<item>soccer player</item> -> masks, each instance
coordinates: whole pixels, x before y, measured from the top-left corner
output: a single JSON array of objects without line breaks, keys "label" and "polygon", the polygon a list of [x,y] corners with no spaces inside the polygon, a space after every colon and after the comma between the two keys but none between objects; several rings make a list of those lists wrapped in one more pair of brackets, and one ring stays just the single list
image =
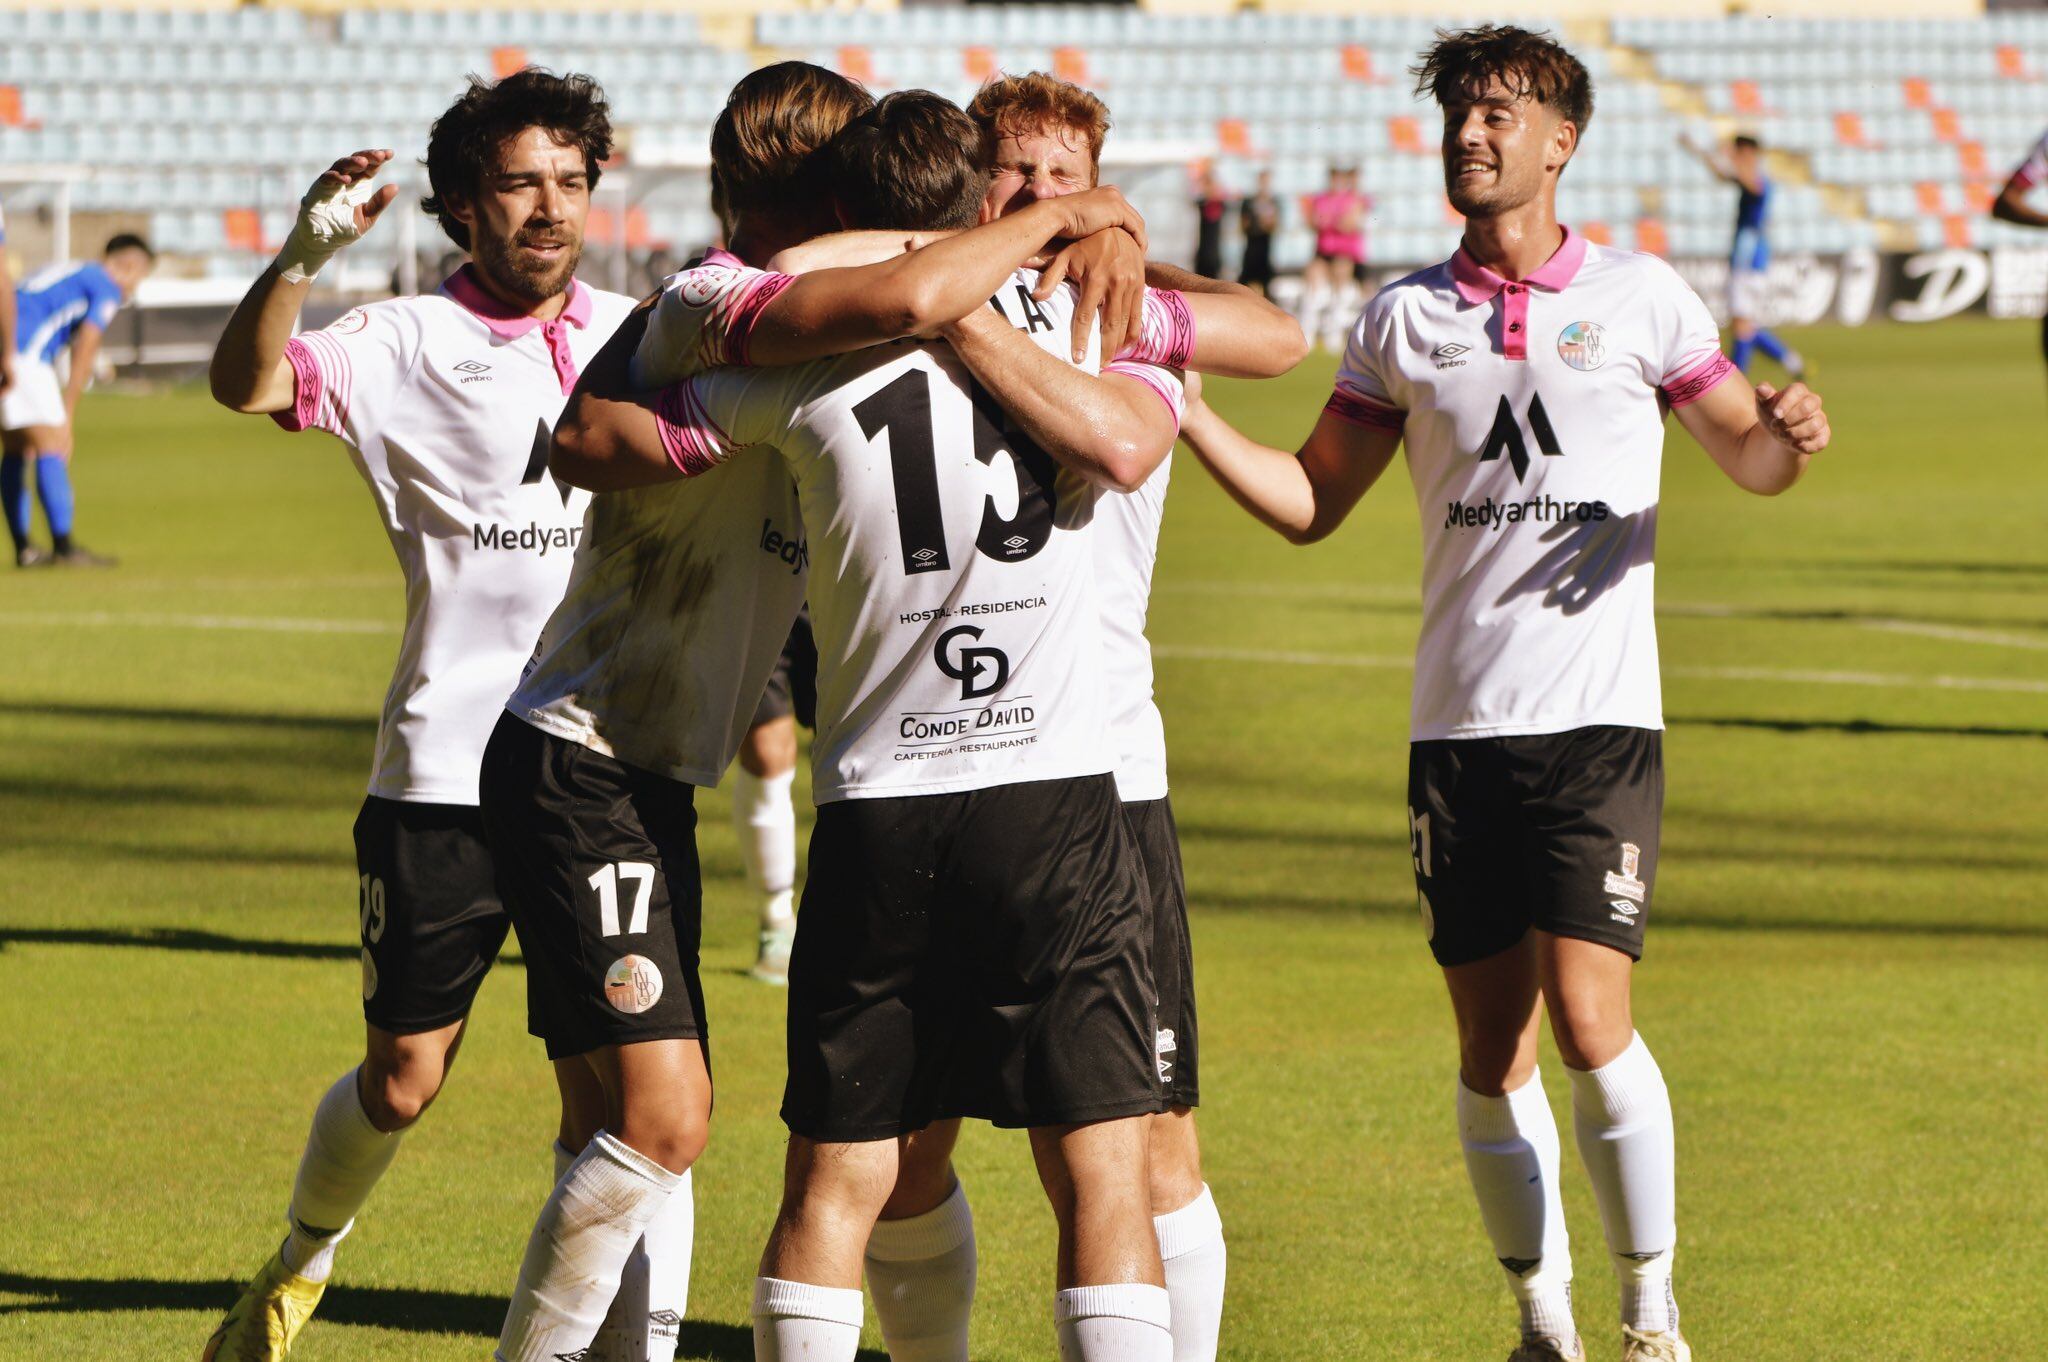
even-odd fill
[{"label": "soccer player", "polygon": [[1804,377],[1805,364],[1800,354],[1757,321],[1763,314],[1769,293],[1767,224],[1771,186],[1764,169],[1763,148],[1758,138],[1745,134],[1734,137],[1725,150],[1703,148],[1686,136],[1681,144],[1739,192],[1730,257],[1727,303],[1734,340],[1733,359],[1737,368],[1747,375],[1755,352],[1759,350],[1785,368],[1795,380]]},{"label": "soccer player", "polygon": [[1301,320],[1304,331],[1335,349],[1342,345],[1340,328],[1356,301],[1362,283],[1365,255],[1365,220],[1371,201],[1358,190],[1359,172],[1355,166],[1331,166],[1325,190],[1309,199],[1308,220],[1315,233],[1314,255],[1305,270]]},{"label": "soccer player", "polygon": [[[1994,218],[2021,226],[2048,229],[2048,211],[2031,205],[2026,201],[2032,191],[2048,181],[2048,133],[2044,133],[2019,166],[2015,168],[1991,208]],[[2048,356],[2048,313],[2044,313],[2042,335],[2043,354]]]},{"label": "soccer player", "polygon": [[[816,653],[807,612],[799,615],[771,672],[731,772],[733,820],[746,876],[757,905],[760,941],[750,977],[770,985],[786,986],[789,956],[795,935],[796,819],[792,790],[798,753],[798,725],[815,730]],[[794,573],[801,540],[786,545]]]},{"label": "soccer player", "polygon": [[1458,1129],[1485,1227],[1522,1313],[1517,1362],[1557,1362],[1584,1356],[1570,1308],[1570,1264],[1559,1190],[1559,1136],[1536,1071],[1537,1027],[1545,1011],[1569,1076],[1578,1141],[1621,1288],[1623,1355],[1629,1362],[1687,1362],[1671,1283],[1676,1234],[1671,1107],[1662,1073],[1631,1021],[1630,986],[1655,883],[1662,790],[1661,715],[1651,588],[1659,471],[1667,409],[1739,487],[1765,496],[1788,489],[1830,437],[1820,399],[1801,385],[1749,387],[1721,353],[1711,315],[1672,269],[1655,257],[1594,246],[1555,219],[1555,189],[1593,110],[1585,68],[1552,39],[1517,28],[1489,26],[1443,35],[1417,66],[1418,88],[1441,104],[1446,191],[1468,223],[1457,255],[1383,289],[1355,325],[1329,405],[1297,454],[1261,447],[1195,402],[1183,431],[1200,458],[1250,513],[1295,543],[1329,536],[1404,445],[1423,525],[1423,613],[1414,687],[1408,818],[1422,924],[1448,984],[1459,1035]]},{"label": "soccer player", "polygon": [[[484,814],[532,968],[531,1025],[556,1055],[594,1066],[608,1090],[606,1131],[569,1164],[539,1218],[508,1316],[500,1355],[549,1357],[583,1347],[630,1242],[610,1216],[582,1213],[600,1198],[634,1218],[687,1199],[687,1168],[703,1145],[710,1092],[700,1044],[704,1021],[696,971],[698,885],[690,787],[713,784],[729,761],[803,595],[809,552],[789,473],[776,459],[744,459],[686,482],[621,490],[596,498],[569,587],[487,753]],[[824,270],[799,279],[750,266],[835,223],[814,169],[819,146],[871,101],[857,85],[812,65],[789,62],[754,72],[736,86],[712,134],[713,194],[733,246],[669,281],[657,305],[636,315],[592,365],[557,431],[561,457],[574,459],[591,407],[622,409],[641,419],[653,459],[667,467],[652,413],[601,394],[626,391],[635,348],[663,374],[729,362],[790,363],[898,338],[986,308],[989,295],[1050,241],[1137,221],[1113,192],[1054,206],[950,240],[861,269]],[[587,979],[558,951],[572,934],[592,966]]]},{"label": "soccer player", "polygon": [[16,302],[10,262],[5,247],[6,240],[4,211],[0,211],[0,400],[4,398],[14,381],[15,355]]},{"label": "soccer player", "polygon": [[[363,151],[337,161],[309,190],[288,243],[239,305],[217,348],[210,375],[215,398],[237,412],[270,414],[287,430],[322,429],[340,439],[365,477],[406,579],[407,623],[380,724],[370,789],[357,822],[365,1059],[332,1084],[316,1108],[289,1207],[289,1234],[205,1346],[206,1359],[285,1358],[325,1289],[337,1247],[411,1128],[443,1087],[472,1003],[509,927],[478,814],[478,766],[490,727],[565,585],[588,498],[549,475],[549,432],[578,373],[633,303],[576,281],[591,191],[613,143],[605,101],[594,81],[527,70],[492,85],[476,82],[433,126],[426,162],[433,195],[422,205],[469,260],[430,295],[377,302],[294,340],[292,331],[313,279],[327,261],[372,227],[398,193],[373,184],[390,151]],[[579,1066],[560,1066],[563,1139],[580,1143],[602,1120],[601,1096]]]},{"label": "soccer player", "polygon": [[1280,229],[1281,207],[1279,200],[1272,190],[1272,174],[1270,168],[1258,171],[1254,193],[1242,200],[1239,207],[1240,229],[1245,243],[1238,274],[1238,282],[1264,296],[1270,288],[1274,274],[1272,259],[1272,240]]},{"label": "soccer player", "polygon": [[[154,265],[154,253],[141,237],[122,232],[108,240],[102,260],[54,264],[28,277],[9,297],[13,305],[12,381],[0,401],[0,492],[19,568],[48,564],[79,567],[112,567],[116,560],[87,550],[73,540],[74,501],[69,476],[77,404],[91,377],[104,331]],[[31,543],[30,473],[53,539],[48,553]],[[68,374],[60,385],[55,365],[68,350]]]},{"label": "soccer player", "polygon": [[[793,1133],[783,1210],[764,1256],[755,1304],[757,1357],[851,1359],[859,1337],[863,1248],[895,1180],[899,1138],[944,1115],[972,1115],[1027,1128],[1061,1226],[1059,1331],[1063,1353],[1081,1358],[1170,1357],[1167,1305],[1146,1214],[1143,1119],[1157,1108],[1145,915],[1106,752],[1090,537],[1098,486],[1137,487],[1171,444],[1177,381],[1140,394],[1100,393],[1105,420],[1087,440],[1040,450],[981,403],[951,351],[915,344],[787,370],[719,370],[663,393],[661,443],[584,432],[569,474],[602,487],[712,469],[747,444],[772,446],[795,476],[819,571],[809,589],[820,654],[820,733],[813,752],[819,819],[791,974],[791,1071],[783,1113]],[[834,142],[827,176],[848,225],[929,230],[974,222],[987,179],[977,127],[936,95],[891,95]],[[1021,275],[965,320],[1030,332],[1012,362],[1064,365],[1072,292],[1039,303]],[[983,231],[1056,207],[1042,203]]]}]

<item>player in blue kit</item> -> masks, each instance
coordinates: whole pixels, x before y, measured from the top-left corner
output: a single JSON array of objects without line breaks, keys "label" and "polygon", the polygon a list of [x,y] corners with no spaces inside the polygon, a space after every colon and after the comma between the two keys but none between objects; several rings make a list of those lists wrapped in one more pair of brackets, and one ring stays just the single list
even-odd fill
[{"label": "player in blue kit", "polygon": [[[76,405],[91,376],[103,332],[154,264],[154,253],[141,237],[124,233],[109,240],[102,260],[54,264],[25,279],[14,294],[13,378],[0,399],[0,433],[0,492],[18,565],[112,566],[113,560],[90,552],[72,540],[73,499],[68,470]],[[31,474],[53,539],[51,551],[31,544]],[[67,379],[60,383],[55,362],[69,350]]]},{"label": "player in blue kit", "polygon": [[1768,291],[1769,251],[1767,225],[1772,186],[1764,171],[1764,155],[1759,139],[1745,134],[1734,137],[1725,151],[1704,149],[1688,139],[1683,144],[1719,177],[1739,190],[1730,260],[1727,298],[1734,364],[1746,375],[1757,349],[1784,367],[1796,380],[1805,377],[1806,365],[1802,355],[1758,322]]}]

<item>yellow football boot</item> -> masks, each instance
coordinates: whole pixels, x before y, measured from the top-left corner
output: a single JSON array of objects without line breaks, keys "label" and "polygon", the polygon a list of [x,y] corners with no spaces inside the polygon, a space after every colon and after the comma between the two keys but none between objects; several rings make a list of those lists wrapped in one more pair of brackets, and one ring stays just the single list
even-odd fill
[{"label": "yellow football boot", "polygon": [[312,1282],[288,1270],[279,1252],[263,1267],[228,1313],[202,1350],[201,1362],[283,1362],[324,1293],[326,1282]]}]

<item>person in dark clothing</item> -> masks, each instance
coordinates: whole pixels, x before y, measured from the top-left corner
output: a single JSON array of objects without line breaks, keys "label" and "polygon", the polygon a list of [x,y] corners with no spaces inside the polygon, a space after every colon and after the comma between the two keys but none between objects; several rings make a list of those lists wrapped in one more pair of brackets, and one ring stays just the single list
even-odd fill
[{"label": "person in dark clothing", "polygon": [[1281,211],[1280,202],[1271,190],[1271,170],[1260,170],[1255,193],[1242,200],[1239,207],[1240,228],[1245,242],[1238,282],[1265,295],[1274,276],[1271,252],[1272,240],[1279,228]]}]

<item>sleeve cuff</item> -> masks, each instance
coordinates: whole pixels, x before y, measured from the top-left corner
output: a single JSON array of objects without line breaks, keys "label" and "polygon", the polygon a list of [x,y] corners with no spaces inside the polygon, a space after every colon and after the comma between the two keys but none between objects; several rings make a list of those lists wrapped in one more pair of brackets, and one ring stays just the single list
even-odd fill
[{"label": "sleeve cuff", "polygon": [[1325,406],[1325,411],[1351,424],[1368,428],[1402,432],[1405,422],[1405,411],[1364,397],[1340,388],[1334,391]]},{"label": "sleeve cuff", "polygon": [[1698,400],[1718,386],[1736,368],[1726,356],[1717,349],[1686,366],[1659,387],[1673,410]]},{"label": "sleeve cuff", "polygon": [[1166,405],[1177,431],[1184,419],[1185,393],[1183,386],[1159,366],[1127,360],[1116,360],[1103,369],[1104,374],[1116,374],[1142,384]]},{"label": "sleeve cuff", "polygon": [[725,321],[725,341],[723,362],[743,366],[751,363],[750,347],[754,328],[769,305],[796,280],[796,276],[785,274],[762,274],[750,282],[740,297],[732,304]]},{"label": "sleeve cuff", "polygon": [[326,386],[319,363],[310,345],[302,339],[294,338],[287,343],[284,356],[294,372],[294,393],[292,406],[271,414],[276,424],[288,431],[297,432],[310,428],[338,430],[338,423],[329,424],[320,421],[320,409]]},{"label": "sleeve cuff", "polygon": [[691,381],[685,380],[662,389],[655,407],[657,425],[664,450],[673,466],[685,477],[695,476],[708,471],[724,461],[731,451],[730,441],[709,417],[698,400]]},{"label": "sleeve cuff", "polygon": [[1178,369],[1188,367],[1195,343],[1195,323],[1185,295],[1180,290],[1147,289],[1144,297],[1142,335],[1133,340],[1114,358]]}]

